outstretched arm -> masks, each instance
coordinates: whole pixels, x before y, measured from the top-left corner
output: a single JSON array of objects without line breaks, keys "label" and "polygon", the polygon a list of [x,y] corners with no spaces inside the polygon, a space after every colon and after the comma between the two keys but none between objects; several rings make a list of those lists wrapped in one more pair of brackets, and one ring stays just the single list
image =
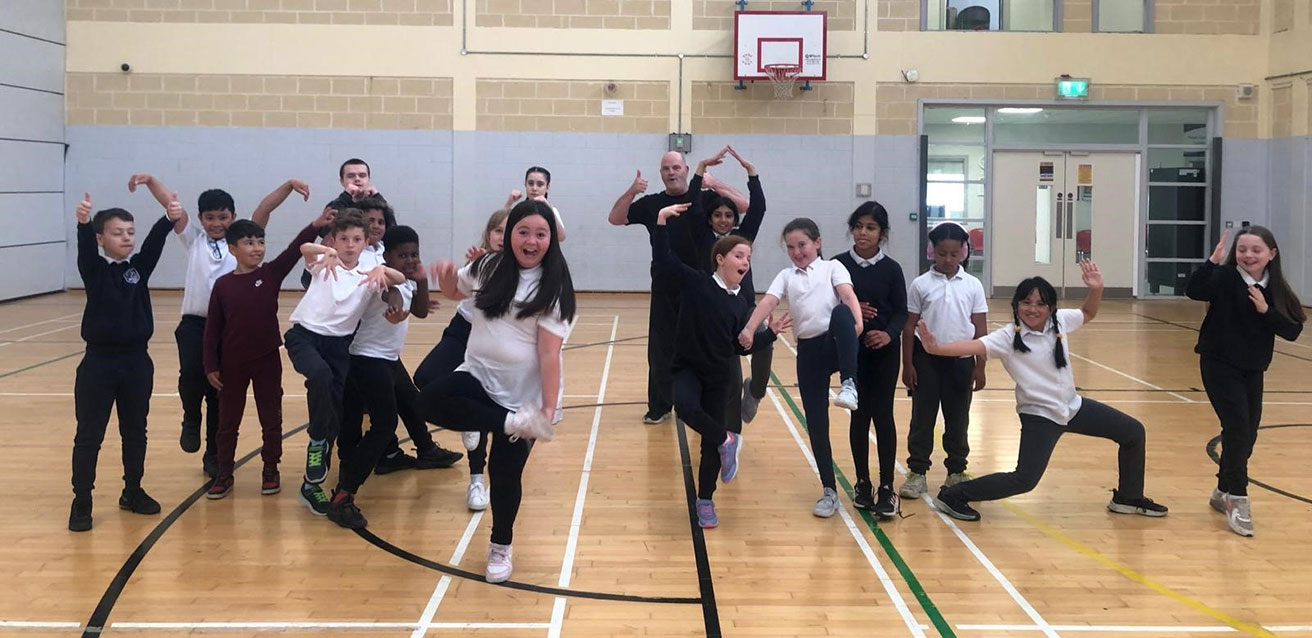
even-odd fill
[{"label": "outstretched arm", "polygon": [[1088,290],[1086,298],[1081,307],[1085,323],[1093,321],[1097,314],[1100,306],[1104,285],[1103,278],[1095,262],[1086,260],[1079,263],[1082,273],[1082,279]]},{"label": "outstretched arm", "polygon": [[922,346],[928,353],[939,356],[958,357],[973,356],[982,358],[987,356],[986,347],[980,339],[965,340],[946,344],[938,344],[934,336],[925,321],[921,320],[917,326],[917,332]]},{"label": "outstretched arm", "polygon": [[641,177],[641,172],[637,171],[635,179],[628,189],[620,196],[612,207],[608,216],[609,223],[616,226],[627,225],[629,209],[638,195],[646,191],[648,187],[647,180]]},{"label": "outstretched arm", "polygon": [[252,213],[251,220],[261,227],[266,227],[272,212],[281,205],[293,191],[301,195],[307,202],[310,195],[308,184],[300,180],[290,179],[280,185],[263,198]]}]

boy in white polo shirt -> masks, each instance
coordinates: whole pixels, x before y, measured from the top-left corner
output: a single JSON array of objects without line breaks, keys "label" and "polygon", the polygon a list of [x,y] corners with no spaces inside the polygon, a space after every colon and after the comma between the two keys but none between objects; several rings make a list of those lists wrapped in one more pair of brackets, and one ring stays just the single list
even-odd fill
[{"label": "boy in white polo shirt", "polygon": [[302,244],[301,251],[313,276],[311,284],[290,317],[293,325],[285,335],[286,350],[295,370],[305,376],[309,414],[306,470],[300,494],[315,515],[327,515],[328,497],[318,485],[326,479],[333,443],[338,433],[342,416],[342,398],[349,360],[348,347],[372,294],[405,281],[403,274],[382,264],[362,271],[358,259],[367,242],[364,218],[357,209],[345,209],[337,214],[329,228],[333,246],[311,243]]},{"label": "boy in white polo shirt", "polygon": [[1102,403],[1078,396],[1068,359],[1068,335],[1097,316],[1104,282],[1095,263],[1079,262],[1088,294],[1080,310],[1056,310],[1056,290],[1040,276],[1021,281],[1012,300],[1013,323],[978,339],[939,344],[924,320],[918,324],[918,337],[927,352],[941,356],[983,356],[1000,359],[1013,380],[1022,430],[1016,471],[988,475],[942,487],[934,503],[936,508],[956,519],[974,521],[981,517],[968,503],[1000,499],[1030,491],[1038,484],[1060,437],[1066,432],[1114,440],[1119,446],[1119,484],[1106,508],[1111,512],[1156,517],[1166,516],[1168,509],[1143,495],[1145,456],[1145,433],[1141,422]]},{"label": "boy in white polo shirt", "polygon": [[[166,210],[175,209],[178,214],[173,229],[188,254],[180,322],[174,333],[179,353],[178,390],[183,410],[180,446],[186,452],[195,454],[200,448],[201,403],[205,402],[205,451],[203,455],[203,467],[206,475],[218,477],[218,456],[216,440],[219,409],[218,392],[206,380],[203,362],[203,348],[205,325],[213,285],[218,278],[235,270],[237,262],[227,248],[225,233],[235,219],[235,204],[231,195],[220,189],[205,190],[198,198],[197,225],[189,224],[175,193],[151,174],[134,174],[129,178],[128,189],[132,193],[143,184]],[[308,186],[302,181],[293,179],[286,181],[266,196],[252,213],[251,220],[262,228],[266,227],[271,214],[294,190],[308,199]]]}]

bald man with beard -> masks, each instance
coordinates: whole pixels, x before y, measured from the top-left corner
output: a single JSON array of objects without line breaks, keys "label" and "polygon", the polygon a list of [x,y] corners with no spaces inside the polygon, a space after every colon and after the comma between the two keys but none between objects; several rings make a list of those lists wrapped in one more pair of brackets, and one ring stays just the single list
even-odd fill
[{"label": "bald man with beard", "polygon": [[[647,411],[643,418],[643,423],[656,424],[668,419],[672,409],[672,372],[675,332],[680,300],[677,277],[656,269],[654,261],[651,266],[651,298],[649,314]],[[661,156],[660,175],[665,188],[660,192],[638,197],[648,189],[648,183],[638,170],[633,182],[614,204],[607,220],[614,226],[641,225],[650,231],[656,225],[659,210],[670,205],[691,202],[694,195],[688,190],[689,168],[681,152],[671,151]],[[675,217],[668,220],[667,225],[672,250],[682,262],[693,268],[701,268],[689,226],[683,217]],[[719,194],[744,202],[739,210],[745,210],[746,198],[720,182],[714,182],[715,191],[703,191],[707,195]]]}]

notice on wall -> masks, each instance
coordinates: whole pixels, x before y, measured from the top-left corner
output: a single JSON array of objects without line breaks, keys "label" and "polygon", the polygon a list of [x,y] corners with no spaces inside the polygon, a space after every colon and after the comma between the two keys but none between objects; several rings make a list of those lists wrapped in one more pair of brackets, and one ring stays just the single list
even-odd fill
[{"label": "notice on wall", "polygon": [[1041,162],[1039,166],[1039,182],[1054,182],[1054,162]]},{"label": "notice on wall", "polygon": [[624,101],[620,99],[603,99],[601,106],[601,114],[604,116],[624,116]]},{"label": "notice on wall", "polygon": [[1093,164],[1080,164],[1078,167],[1078,185],[1092,185],[1093,181]]}]

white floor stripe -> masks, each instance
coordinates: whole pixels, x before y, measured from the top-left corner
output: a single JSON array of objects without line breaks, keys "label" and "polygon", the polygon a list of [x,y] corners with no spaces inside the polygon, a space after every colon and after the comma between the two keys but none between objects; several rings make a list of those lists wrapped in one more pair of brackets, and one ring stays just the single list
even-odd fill
[{"label": "white floor stripe", "polygon": [[14,327],[6,329],[0,330],[0,334],[2,334],[49,323],[81,317],[83,313],[79,312],[63,316]]},{"label": "white floor stripe", "polygon": [[4,621],[0,620],[0,628],[16,628],[39,629],[80,629],[83,625],[78,622],[36,621]]},{"label": "white floor stripe", "polygon": [[[563,588],[569,587],[581,528],[581,523],[603,408],[608,380],[614,349],[614,343],[608,345],[596,400],[598,404],[595,409],[572,516],[570,529],[557,586]],[[566,603],[565,598],[559,596],[555,598],[548,634],[549,638],[560,638]],[[612,320],[610,340],[614,340],[617,333],[619,317],[615,316]]]},{"label": "white floor stripe", "polygon": [[[424,610],[413,633],[411,634],[412,638],[423,638],[428,628],[432,626],[432,622],[439,607],[452,580],[449,575],[443,575],[439,581]],[[449,561],[449,565],[458,566],[483,515],[484,511],[478,511],[471,518]]]},{"label": "white floor stripe", "polygon": [[[848,512],[846,507],[840,502],[839,513],[847,528],[854,538],[889,596],[902,619],[915,638],[922,638],[926,636],[921,624],[914,618],[903,597]],[[819,472],[813,455],[802,439],[797,429],[773,388],[767,388],[767,395],[773,403],[798,446],[803,453],[813,471],[819,477]]]},{"label": "white floor stripe", "polygon": [[69,324],[71,325],[64,326],[18,339],[11,341],[0,343],[0,348],[17,343],[25,342],[31,339],[74,328],[80,327],[80,324]]},{"label": "white floor stripe", "polygon": [[[1067,353],[1072,357],[1086,362],[1111,372],[1155,390],[1165,390],[1164,388],[1148,382],[1083,356],[1071,352]],[[1193,403],[1195,401],[1175,392],[1168,392],[1166,393],[1177,398],[1185,402]]]}]

